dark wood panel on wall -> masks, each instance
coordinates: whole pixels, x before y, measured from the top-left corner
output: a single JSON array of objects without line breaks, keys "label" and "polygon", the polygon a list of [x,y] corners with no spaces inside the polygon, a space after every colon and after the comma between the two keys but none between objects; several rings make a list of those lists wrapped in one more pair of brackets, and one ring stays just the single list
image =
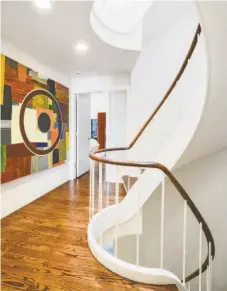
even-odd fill
[{"label": "dark wood panel on wall", "polygon": [[99,112],[98,115],[98,137],[99,149],[104,149],[106,145],[106,113],[104,112]]}]

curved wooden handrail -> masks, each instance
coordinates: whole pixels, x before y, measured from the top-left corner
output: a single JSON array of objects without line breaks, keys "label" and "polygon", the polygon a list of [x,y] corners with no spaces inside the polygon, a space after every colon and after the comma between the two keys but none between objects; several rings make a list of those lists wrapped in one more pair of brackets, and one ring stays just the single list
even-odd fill
[{"label": "curved wooden handrail", "polygon": [[[206,222],[186,191],[169,170],[163,165],[159,163],[150,162],[143,162],[121,161],[108,159],[97,155],[98,153],[116,151],[120,151],[127,150],[133,147],[136,142],[151,121],[158,112],[167,99],[168,97],[175,87],[178,81],[181,77],[184,71],[187,66],[188,61],[192,55],[198,41],[198,37],[201,32],[201,28],[200,23],[197,28],[193,39],[191,45],[182,65],[177,74],[171,85],[159,104],[157,106],[154,111],[142,127],[129,145],[125,147],[120,147],[110,148],[98,150],[94,152],[89,154],[89,156],[91,159],[101,163],[108,164],[123,166],[131,167],[148,168],[153,168],[161,170],[168,177],[180,194],[187,202],[187,204],[195,216],[198,222],[202,224],[202,229],[205,235],[207,241],[208,249],[208,253],[206,258],[202,266],[202,273],[208,268],[209,262],[209,242],[211,245],[211,256],[213,260],[215,253],[215,246],[213,237],[209,228]],[[193,279],[199,275],[199,267],[197,270],[188,276],[185,280],[185,283]]]}]

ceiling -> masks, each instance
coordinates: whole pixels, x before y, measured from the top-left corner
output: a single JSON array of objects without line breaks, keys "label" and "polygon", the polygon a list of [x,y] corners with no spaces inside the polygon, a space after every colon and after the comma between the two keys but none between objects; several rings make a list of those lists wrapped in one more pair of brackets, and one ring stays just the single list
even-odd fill
[{"label": "ceiling", "polygon": [[[92,1],[63,1],[53,2],[53,8],[44,13],[37,9],[31,1],[1,1],[2,9],[1,8],[2,17],[2,38],[6,40],[24,52],[53,69],[57,71],[71,76],[77,72],[93,74],[107,74],[126,73],[131,71],[134,66],[140,53],[133,51],[127,51],[115,48],[103,42],[93,31],[91,27],[89,17]],[[77,56],[73,50],[73,46],[78,40],[83,40],[89,43],[90,50],[86,56]]]}]

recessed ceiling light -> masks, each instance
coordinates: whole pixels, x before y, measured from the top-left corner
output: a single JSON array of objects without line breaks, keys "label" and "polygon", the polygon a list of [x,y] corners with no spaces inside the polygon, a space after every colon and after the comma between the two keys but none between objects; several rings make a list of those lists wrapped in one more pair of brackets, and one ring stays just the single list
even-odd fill
[{"label": "recessed ceiling light", "polygon": [[34,3],[38,8],[43,9],[50,9],[51,7],[51,0],[33,0]]},{"label": "recessed ceiling light", "polygon": [[84,55],[89,51],[89,47],[87,43],[84,41],[79,41],[75,44],[74,48],[75,52],[80,55]]}]

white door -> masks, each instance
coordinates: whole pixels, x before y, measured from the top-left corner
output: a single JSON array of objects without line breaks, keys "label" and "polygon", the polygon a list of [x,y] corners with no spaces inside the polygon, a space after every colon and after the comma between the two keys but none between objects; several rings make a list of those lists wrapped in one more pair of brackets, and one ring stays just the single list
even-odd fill
[{"label": "white door", "polygon": [[90,117],[90,94],[78,94],[77,99],[77,177],[78,177],[89,171],[90,165],[89,159],[90,145],[91,127],[90,122],[91,124]]}]

